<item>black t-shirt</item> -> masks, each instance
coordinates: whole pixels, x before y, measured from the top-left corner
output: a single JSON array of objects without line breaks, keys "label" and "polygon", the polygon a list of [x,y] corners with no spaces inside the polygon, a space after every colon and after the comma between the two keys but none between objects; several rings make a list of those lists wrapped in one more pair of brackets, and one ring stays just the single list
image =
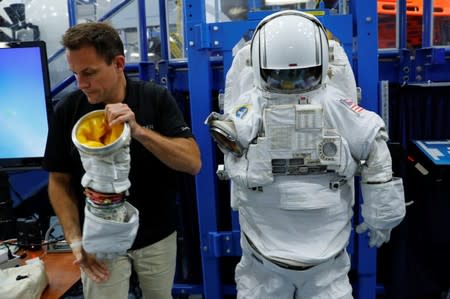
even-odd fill
[{"label": "black t-shirt", "polygon": [[[131,184],[127,200],[139,210],[140,224],[136,239],[132,248],[137,249],[154,243],[166,237],[176,230],[177,223],[176,200],[176,172],[165,165],[146,149],[137,141],[132,138],[130,146],[131,165],[129,176]],[[73,127],[78,120],[88,112],[104,108],[103,104],[91,105],[80,90],[71,93],[64,99],[57,103],[49,131],[43,167],[50,172],[57,172],[70,173],[72,177],[71,184],[79,199],[80,216],[82,221],[85,198],[81,184],[81,179],[84,172],[78,151],[72,141],[71,136]],[[193,137],[191,130],[186,124],[182,114],[175,101],[167,89],[151,82],[137,81],[127,79],[126,97],[123,102],[129,106],[135,114],[136,120],[140,125],[170,137]]]}]

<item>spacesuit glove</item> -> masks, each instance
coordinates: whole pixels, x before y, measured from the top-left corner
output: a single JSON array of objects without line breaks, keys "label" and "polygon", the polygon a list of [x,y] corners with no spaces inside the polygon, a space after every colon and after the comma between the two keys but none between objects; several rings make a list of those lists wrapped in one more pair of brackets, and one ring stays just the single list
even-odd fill
[{"label": "spacesuit glove", "polygon": [[223,114],[217,113],[219,112],[212,112],[210,113],[206,119],[205,118],[204,124],[209,125],[212,121],[217,120],[226,120],[226,116]]},{"label": "spacesuit glove", "polygon": [[367,224],[368,223],[363,222],[357,226],[355,230],[359,234],[363,233],[367,231],[370,238],[369,241],[369,246],[372,247],[376,246],[377,248],[381,246],[384,242],[385,243],[389,242],[390,238],[391,229],[378,229],[374,228]]},{"label": "spacesuit glove", "polygon": [[82,271],[91,279],[96,282],[100,282],[105,281],[109,279],[109,273],[107,268],[105,264],[97,260],[95,256],[86,252],[82,246],[72,249],[72,252],[75,258],[74,264],[79,265]]}]

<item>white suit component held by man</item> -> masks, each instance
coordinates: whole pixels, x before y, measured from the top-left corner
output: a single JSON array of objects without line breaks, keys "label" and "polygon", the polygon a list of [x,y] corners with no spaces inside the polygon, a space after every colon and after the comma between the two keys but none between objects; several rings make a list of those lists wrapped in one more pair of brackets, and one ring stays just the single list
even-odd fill
[{"label": "white suit component held by man", "polygon": [[[376,114],[356,105],[356,85],[348,60],[338,44],[333,42],[335,59],[329,61],[329,42],[322,24],[313,16],[297,11],[286,10],[271,15],[262,20],[256,28],[249,49],[244,47],[236,55],[237,59],[227,74],[224,114],[212,113],[205,121],[223,153],[226,174],[232,181],[231,206],[238,210],[242,234],[241,241],[243,256],[236,269],[236,281],[239,298],[352,298],[352,289],[347,275],[350,268],[350,260],[346,250],[350,235],[354,201],[354,176],[359,170],[364,201],[361,207],[364,221],[357,229],[358,233],[369,230],[371,247],[389,241],[390,231],[404,219],[405,209],[402,179],[392,177],[391,159],[386,142],[388,138],[383,120]],[[245,82],[253,75],[253,86],[248,88],[238,85],[241,73]],[[242,61],[247,52],[249,64],[244,67]],[[338,74],[339,82],[333,80],[333,73]]]},{"label": "white suit component held by man", "polygon": [[86,199],[82,246],[89,253],[95,254],[98,258],[112,258],[118,255],[125,255],[127,251],[132,245],[136,236],[139,223],[139,214],[137,209],[126,201],[126,194],[131,184],[128,178],[130,167],[130,155],[129,150],[130,138],[130,130],[127,123],[109,128],[106,123],[103,110],[96,110],[87,114],[76,123],[72,132],[72,140],[78,149],[85,172],[82,178],[81,184],[85,189]]}]

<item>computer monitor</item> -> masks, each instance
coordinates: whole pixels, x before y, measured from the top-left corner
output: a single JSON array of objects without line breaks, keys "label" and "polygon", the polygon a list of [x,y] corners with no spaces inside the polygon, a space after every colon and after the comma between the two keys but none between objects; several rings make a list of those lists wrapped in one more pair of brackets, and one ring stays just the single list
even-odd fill
[{"label": "computer monitor", "polygon": [[49,120],[52,110],[46,49],[44,41],[28,41],[26,42],[0,42],[0,170],[33,169],[40,168],[44,154],[48,130]]}]

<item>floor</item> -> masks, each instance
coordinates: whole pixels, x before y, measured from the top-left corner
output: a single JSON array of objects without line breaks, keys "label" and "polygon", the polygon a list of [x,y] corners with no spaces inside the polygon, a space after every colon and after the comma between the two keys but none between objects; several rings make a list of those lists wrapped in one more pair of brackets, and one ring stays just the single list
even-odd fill
[{"label": "floor", "polygon": [[[62,296],[61,299],[84,299],[81,281],[77,283]],[[138,299],[142,298],[139,287],[135,287],[134,289],[130,288],[128,299]],[[173,299],[201,299],[204,297],[201,295],[182,295],[178,296],[174,296]]]}]

